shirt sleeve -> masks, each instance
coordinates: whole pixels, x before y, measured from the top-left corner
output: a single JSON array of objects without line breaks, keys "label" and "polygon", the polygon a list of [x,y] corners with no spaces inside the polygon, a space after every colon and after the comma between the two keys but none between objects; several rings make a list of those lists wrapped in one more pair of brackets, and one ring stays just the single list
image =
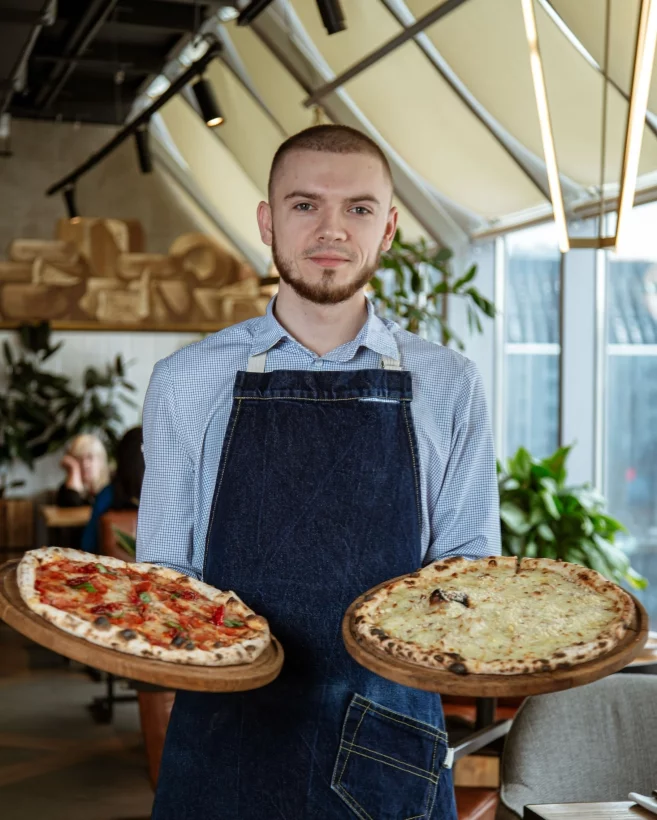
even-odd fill
[{"label": "shirt sleeve", "polygon": [[430,514],[431,535],[425,563],[450,556],[457,555],[472,559],[501,554],[501,538],[499,512],[499,495],[492,430],[481,377],[475,363],[468,362],[463,375],[456,404],[451,449],[443,480],[436,499],[429,499],[433,508]]},{"label": "shirt sleeve", "polygon": [[145,471],[139,507],[137,535],[137,560],[166,566],[193,577],[201,579],[202,567],[193,566],[194,495],[194,463],[181,431],[173,381],[167,360],[156,363],[146,395],[143,416],[143,428]]}]

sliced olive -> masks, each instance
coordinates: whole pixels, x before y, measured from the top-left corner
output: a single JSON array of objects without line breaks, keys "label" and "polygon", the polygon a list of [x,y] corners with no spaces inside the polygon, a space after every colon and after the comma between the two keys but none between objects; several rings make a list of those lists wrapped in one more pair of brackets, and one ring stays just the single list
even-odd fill
[{"label": "sliced olive", "polygon": [[195,644],[191,641],[189,641],[185,644],[185,648],[188,650],[192,650],[195,648]]},{"label": "sliced olive", "polygon": [[172,645],[176,647],[181,647],[185,643],[186,639],[185,637],[179,634],[175,636],[171,642]]},{"label": "sliced olive", "polygon": [[94,625],[103,628],[107,628],[111,625],[109,619],[105,616],[98,616],[94,621]]},{"label": "sliced olive", "polygon": [[119,632],[119,636],[126,640],[131,640],[137,637],[137,633],[133,630],[129,629],[126,629]]}]

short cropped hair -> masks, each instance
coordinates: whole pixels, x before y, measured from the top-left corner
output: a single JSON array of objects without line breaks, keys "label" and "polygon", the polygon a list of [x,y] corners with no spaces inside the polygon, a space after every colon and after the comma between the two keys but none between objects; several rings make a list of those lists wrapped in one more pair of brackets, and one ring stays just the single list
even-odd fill
[{"label": "short cropped hair", "polygon": [[294,151],[313,151],[340,154],[364,154],[375,157],[381,162],[385,173],[392,186],[392,175],[388,161],[383,151],[371,138],[356,129],[344,125],[324,124],[307,128],[293,135],[280,145],[274,156],[271,167],[268,184],[268,194],[271,201],[272,184],[277,171],[286,155]]}]

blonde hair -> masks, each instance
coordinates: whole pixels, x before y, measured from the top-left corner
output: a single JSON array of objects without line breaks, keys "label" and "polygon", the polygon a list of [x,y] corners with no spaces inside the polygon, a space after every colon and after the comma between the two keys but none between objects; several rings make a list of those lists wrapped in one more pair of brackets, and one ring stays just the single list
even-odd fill
[{"label": "blonde hair", "polygon": [[86,455],[97,455],[100,459],[100,466],[97,478],[93,485],[88,488],[95,495],[108,484],[110,483],[110,475],[107,452],[101,440],[95,434],[80,434],[71,440],[67,449],[67,453],[75,458],[80,458]]}]

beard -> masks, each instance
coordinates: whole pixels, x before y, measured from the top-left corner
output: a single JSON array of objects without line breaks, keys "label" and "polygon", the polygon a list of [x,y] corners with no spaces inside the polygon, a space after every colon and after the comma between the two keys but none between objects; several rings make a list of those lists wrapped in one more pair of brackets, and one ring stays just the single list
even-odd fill
[{"label": "beard", "polygon": [[318,305],[334,305],[347,301],[363,288],[372,279],[379,269],[380,258],[382,251],[382,242],[373,261],[363,266],[354,273],[349,281],[339,284],[335,282],[339,272],[331,267],[323,269],[319,282],[311,282],[306,280],[297,272],[295,264],[281,255],[274,237],[272,244],[272,253],[274,264],[282,280],[294,290],[299,297]]}]

